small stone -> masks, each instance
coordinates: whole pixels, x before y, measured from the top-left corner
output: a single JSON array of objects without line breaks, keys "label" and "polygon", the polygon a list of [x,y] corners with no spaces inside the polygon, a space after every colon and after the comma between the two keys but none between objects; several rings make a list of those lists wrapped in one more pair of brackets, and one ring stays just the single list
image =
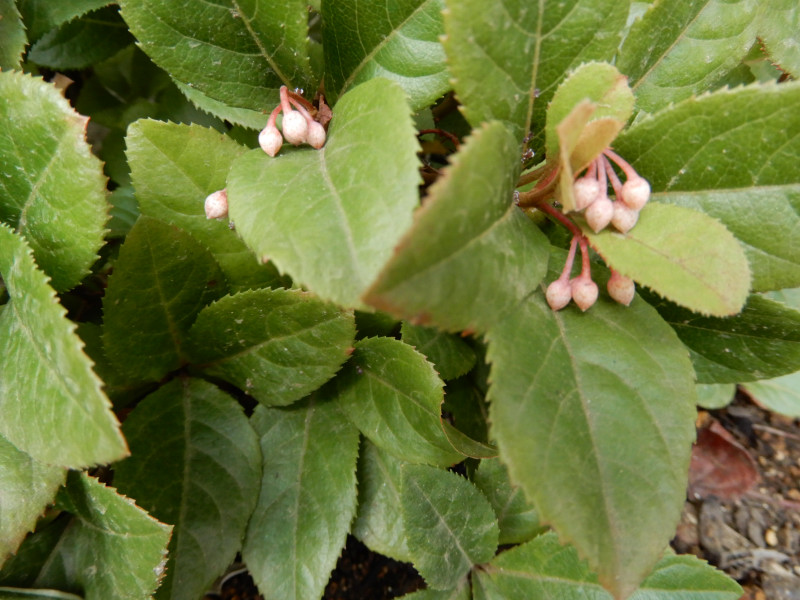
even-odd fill
[{"label": "small stone", "polygon": [[771,547],[776,547],[778,544],[778,539],[776,531],[771,528],[766,530],[764,535],[764,539],[767,545]]}]

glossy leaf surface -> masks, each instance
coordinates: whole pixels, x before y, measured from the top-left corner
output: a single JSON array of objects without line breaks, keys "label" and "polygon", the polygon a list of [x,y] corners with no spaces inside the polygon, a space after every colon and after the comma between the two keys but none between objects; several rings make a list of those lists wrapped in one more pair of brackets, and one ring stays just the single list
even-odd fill
[{"label": "glossy leaf surface", "polygon": [[0,274],[10,299],[0,310],[0,415],[0,434],[20,450],[35,459],[48,464],[76,468],[115,461],[127,455],[127,448],[107,399],[101,390],[101,382],[92,371],[91,362],[82,351],[82,344],[75,333],[75,326],[66,319],[66,312],[47,283],[45,275],[37,269],[29,248],[23,239],[0,223]]},{"label": "glossy leaf surface", "polygon": [[446,68],[444,52],[439,39],[443,32],[442,12],[445,0],[390,0],[380,3],[363,0],[328,0],[321,5],[325,36],[323,45],[326,67],[326,91],[334,98],[370,79],[380,77],[397,82],[407,93],[412,110],[416,111],[430,105],[449,89],[449,75]]},{"label": "glossy leaf surface", "polygon": [[7,70],[19,68],[21,60],[27,41],[24,27],[14,0],[0,0],[0,45],[0,69]]},{"label": "glossy leaf surface", "polygon": [[262,289],[225,297],[203,310],[191,330],[191,358],[206,374],[233,383],[265,405],[287,405],[311,393],[334,375],[349,356],[355,335],[353,314],[299,290]]},{"label": "glossy leaf surface", "polygon": [[295,151],[284,151],[273,159],[260,150],[248,152],[235,161],[228,182],[229,210],[241,237],[260,259],[274,261],[278,268],[320,296],[348,307],[358,307],[363,292],[389,258],[396,243],[411,222],[411,212],[418,202],[417,142],[403,91],[397,84],[376,78],[352,90],[336,104],[325,146],[320,150],[305,148]]},{"label": "glossy leaf surface", "polygon": [[186,232],[149,217],[141,217],[128,235],[122,247],[104,298],[104,341],[107,354],[113,365],[130,379],[156,380],[185,362],[185,346],[189,329],[202,308],[225,293],[225,278],[212,255]]},{"label": "glossy leaf surface", "polygon": [[467,330],[483,332],[528,294],[540,281],[546,270],[548,246],[546,239],[513,202],[513,195],[519,161],[519,147],[502,123],[494,122],[479,128],[451,160],[451,164],[430,188],[428,198],[415,214],[413,227],[400,242],[394,256],[365,297],[367,302],[392,314],[425,324],[429,322],[449,331]]},{"label": "glossy leaf surface", "polygon": [[492,432],[513,480],[533,500],[543,521],[552,524],[564,541],[572,541],[616,596],[630,594],[651,569],[673,533],[683,504],[691,443],[694,438],[695,393],[692,368],[683,345],[649,305],[636,298],[629,308],[601,299],[585,314],[573,305],[554,313],[539,292],[524,302],[508,319],[490,331],[487,359],[491,364],[490,417]]},{"label": "glossy leaf surface", "polygon": [[470,482],[456,474],[423,465],[406,465],[403,469],[401,502],[407,535],[409,551],[415,568],[422,574],[430,588],[447,589],[455,587],[474,565],[489,561],[497,549],[498,529],[494,514],[487,500]]},{"label": "glossy leaf surface", "polygon": [[288,409],[278,409],[259,406],[252,417],[253,425],[259,435],[264,461],[261,491],[257,506],[249,525],[243,551],[243,558],[260,589],[265,590],[276,600],[301,600],[320,597],[344,545],[356,507],[356,464],[359,442],[358,432],[340,412],[335,403],[319,401],[313,397],[309,401]]},{"label": "glossy leaf surface", "polygon": [[34,41],[52,29],[64,23],[82,15],[90,11],[98,9],[108,4],[108,0],[60,0],[56,3],[49,0],[16,0],[26,26],[30,40]]},{"label": "glossy leaf surface", "polygon": [[54,87],[28,75],[10,71],[0,73],[0,164],[4,165],[3,176],[0,180],[0,220],[24,235],[33,249],[38,264],[51,278],[53,287],[60,291],[72,288],[87,274],[103,241],[107,209],[101,163],[92,155],[84,137],[87,119],[74,111]]}]

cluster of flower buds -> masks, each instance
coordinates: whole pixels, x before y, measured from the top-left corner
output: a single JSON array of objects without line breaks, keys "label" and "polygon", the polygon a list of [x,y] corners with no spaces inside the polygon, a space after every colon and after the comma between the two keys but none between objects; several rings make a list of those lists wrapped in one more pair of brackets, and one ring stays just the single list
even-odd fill
[{"label": "cluster of flower buds", "polygon": [[[588,244],[585,237],[575,235],[572,240],[568,256],[560,276],[547,287],[546,298],[548,304],[552,310],[557,311],[565,307],[574,300],[577,306],[584,312],[590,308],[597,300],[599,293],[598,287],[591,277]],[[609,295],[616,301],[627,306],[631,303],[634,297],[635,287],[634,281],[612,269],[607,288]],[[578,276],[570,278],[577,248],[580,243],[582,258],[582,267],[581,272]]]},{"label": "cluster of flower buds", "polygon": [[[585,210],[584,215],[587,223],[596,233],[602,230],[610,224],[623,233],[629,231],[637,222],[640,211],[650,198],[650,185],[645,179],[638,175],[631,165],[610,149],[606,149],[599,157],[592,162],[584,176],[576,179],[573,186],[576,210]],[[611,164],[611,160],[618,165],[627,178],[623,185]],[[608,196],[607,189],[610,180],[616,198],[613,202]]]},{"label": "cluster of flower buds", "polygon": [[[265,127],[258,136],[259,145],[269,156],[274,157],[280,150],[284,140],[295,146],[306,143],[316,149],[321,148],[326,142],[326,132],[324,126],[313,118],[306,106],[289,92],[285,85],[280,90],[280,103],[272,112]],[[283,111],[282,132],[278,130],[276,123],[277,115]]]}]

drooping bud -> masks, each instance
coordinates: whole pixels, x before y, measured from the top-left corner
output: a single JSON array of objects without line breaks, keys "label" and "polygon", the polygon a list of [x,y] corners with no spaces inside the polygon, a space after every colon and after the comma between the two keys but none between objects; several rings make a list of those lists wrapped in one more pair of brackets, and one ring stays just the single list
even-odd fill
[{"label": "drooping bud", "polygon": [[284,112],[282,127],[283,135],[286,141],[296,146],[305,142],[308,134],[308,124],[305,118],[297,111]]},{"label": "drooping bud", "polygon": [[651,190],[650,185],[645,179],[640,176],[636,175],[632,177],[629,177],[622,187],[620,199],[630,208],[638,211],[642,209],[649,199]]},{"label": "drooping bud", "polygon": [[575,201],[575,210],[582,210],[588,207],[597,199],[600,194],[600,184],[597,179],[586,176],[575,180],[573,187],[573,193]]},{"label": "drooping bud", "polygon": [[620,201],[614,202],[614,210],[611,222],[616,229],[622,233],[627,233],[636,223],[638,221],[639,211],[631,208],[626,204]]},{"label": "drooping bud", "polygon": [[560,278],[555,280],[547,287],[546,294],[546,299],[548,304],[553,311],[557,311],[568,305],[572,298],[571,283],[566,279]]},{"label": "drooping bud", "polygon": [[633,280],[612,269],[610,277],[607,284],[607,290],[610,296],[616,301],[627,306],[632,302],[635,292],[635,284]]},{"label": "drooping bud", "polygon": [[586,209],[584,214],[587,222],[594,232],[597,233],[606,227],[612,220],[614,213],[614,206],[611,200],[606,195],[602,194]]},{"label": "drooping bud", "polygon": [[599,294],[599,290],[597,286],[590,277],[582,274],[575,278],[571,282],[571,297],[583,312],[589,309],[596,301]]},{"label": "drooping bud", "polygon": [[315,121],[311,121],[308,125],[307,142],[310,146],[316,149],[322,148],[326,141],[326,132],[323,126],[319,123]]},{"label": "drooping bud", "polygon": [[269,124],[259,133],[258,140],[259,144],[263,151],[272,157],[276,156],[283,144],[283,138],[279,130],[274,125]]},{"label": "drooping bud", "polygon": [[228,212],[228,202],[226,189],[216,191],[206,197],[204,206],[207,219],[215,219],[227,217]]}]

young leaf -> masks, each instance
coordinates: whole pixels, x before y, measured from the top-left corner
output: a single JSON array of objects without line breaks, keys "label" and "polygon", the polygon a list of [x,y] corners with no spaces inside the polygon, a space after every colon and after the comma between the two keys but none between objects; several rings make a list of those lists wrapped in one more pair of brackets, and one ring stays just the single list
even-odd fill
[{"label": "young leaf", "polygon": [[634,228],[624,234],[607,229],[596,234],[587,226],[583,228],[592,246],[612,268],[646,286],[663,296],[696,312],[716,316],[728,316],[738,313],[746,302],[750,286],[750,274],[746,255],[735,237],[717,221],[700,212],[666,204],[650,204],[643,209]]},{"label": "young leaf", "polygon": [[154,591],[163,572],[166,549],[172,528],[150,517],[130,500],[82,472],[71,471],[67,479],[67,485],[57,498],[59,507],[73,515],[73,522],[67,527],[36,580],[35,586],[60,589],[70,592],[82,592],[87,600],[101,600],[112,598],[123,600],[146,600]]},{"label": "young leaf", "polygon": [[631,85],[636,93],[637,107],[650,113],[709,89],[732,70],[747,53],[755,39],[757,16],[760,11],[758,0],[665,0],[653,4],[643,18],[634,23],[620,51],[616,65],[624,73],[629,76]]},{"label": "young leaf", "polygon": [[59,26],[64,23],[93,10],[99,9],[109,4],[109,0],[60,0],[56,2],[49,0],[17,0],[17,4],[28,32],[30,41],[35,41],[50,30]]},{"label": "young leaf", "polygon": [[336,103],[326,145],[320,150],[306,149],[270,157],[260,150],[252,150],[235,161],[228,179],[229,214],[237,225],[237,232],[262,260],[273,260],[279,268],[323,298],[350,307],[358,306],[363,292],[389,258],[401,235],[411,223],[411,212],[418,203],[417,142],[403,91],[397,84],[383,79],[374,79],[351,90]]},{"label": "young leaf", "polygon": [[433,328],[419,326],[404,322],[401,328],[402,340],[427,357],[434,365],[441,378],[445,380],[454,379],[466,373],[474,366],[476,359],[475,353],[467,343],[458,337]]},{"label": "young leaf", "polygon": [[741,387],[760,404],[770,410],[792,418],[800,418],[800,371],[777,378],[745,383]]},{"label": "young leaf", "polygon": [[52,503],[58,489],[65,481],[66,469],[43,464],[17,448],[0,435],[0,479],[3,483],[3,491],[0,495],[0,566],[9,555],[16,552],[25,535],[33,529],[38,517],[42,515],[46,506]]},{"label": "young leaf", "polygon": [[357,342],[352,357],[326,390],[328,394],[335,395],[339,405],[364,436],[381,448],[406,461],[448,466],[461,461],[464,457],[454,450],[444,433],[441,418],[441,406],[443,399],[443,384],[426,358],[406,344],[392,338],[369,338]]},{"label": "young leaf", "polygon": [[128,45],[135,41],[129,32],[116,7],[107,6],[78,18],[50,31],[32,45],[26,60],[55,69],[82,69],[93,65],[112,56]]},{"label": "young leaf", "polygon": [[631,596],[630,600],[671,600],[677,597],[687,600],[738,600],[744,591],[735,581],[705,562],[691,555],[676,555],[668,553],[658,563],[651,574],[643,581],[639,590]]},{"label": "young leaf", "polygon": [[0,308],[0,415],[0,434],[20,450],[36,460],[52,465],[77,468],[118,460],[127,454],[127,448],[107,399],[101,390],[101,382],[93,372],[72,323],[66,319],[66,312],[57,301],[54,291],[48,286],[45,275],[37,269],[29,248],[23,239],[0,223],[0,274],[10,300]]},{"label": "young leaf", "polygon": [[473,477],[473,483],[488,499],[497,517],[499,528],[499,544],[517,544],[526,542],[546,529],[540,524],[537,510],[526,499],[521,488],[513,485],[510,480],[507,469],[498,459],[482,459]]},{"label": "young leaf", "polygon": [[698,406],[708,410],[714,410],[723,408],[732,402],[736,393],[736,388],[735,384],[697,384],[696,387]]},{"label": "young leaf", "polygon": [[395,81],[406,91],[412,110],[417,111],[430,105],[449,89],[449,76],[445,63],[444,51],[439,41],[443,31],[442,12],[445,0],[390,0],[379,7],[372,2],[361,0],[330,0],[322,4],[322,15],[324,26],[324,49],[326,68],[326,91],[334,99],[361,83],[376,77],[381,77]]},{"label": "young leaf", "polygon": [[752,295],[740,315],[726,318],[716,318],[704,317],[665,301],[647,297],[664,319],[671,325],[690,352],[698,383],[736,383],[776,377],[800,370],[800,312],[758,295]]},{"label": "young leaf", "polygon": [[629,1],[605,2],[598,0],[570,0],[556,4],[532,3],[523,1],[447,0],[446,4],[444,45],[450,70],[454,77],[454,87],[468,121],[474,126],[493,119],[504,121],[509,125],[516,140],[520,142],[535,124],[543,122],[546,107],[564,74],[582,63],[594,60],[610,60],[616,51],[621,30],[627,20]]},{"label": "young leaf", "polygon": [[758,33],[772,62],[777,63],[781,69],[797,77],[800,73],[800,48],[797,43],[796,33],[800,27],[800,7],[792,0],[769,0],[760,3],[762,8],[758,25]]},{"label": "young leaf", "polygon": [[5,70],[18,69],[27,41],[23,24],[14,0],[0,0],[0,69]]},{"label": "young leaf", "polygon": [[238,403],[211,384],[195,379],[176,379],[143,400],[126,419],[123,429],[132,451],[130,458],[115,465],[115,484],[120,492],[136,498],[139,505],[161,521],[174,525],[165,577],[156,597],[177,600],[197,600],[233,560],[240,547],[248,521],[256,503],[261,475],[261,455],[258,439]]},{"label": "young leaf", "polygon": [[259,588],[276,600],[303,600],[309,598],[320,598],[345,541],[356,507],[356,464],[359,441],[358,431],[347,422],[334,403],[322,402],[313,397],[300,405],[287,409],[257,407],[252,417],[253,425],[259,435],[264,460],[262,486],[257,506],[249,523],[242,556]]},{"label": "young leaf", "polygon": [[[144,51],[176,80],[210,98],[212,103],[198,103],[200,107],[218,116],[249,127],[260,128],[266,121],[266,115],[260,114],[277,104],[279,86],[284,85],[290,88],[313,89],[308,54],[308,10],[306,1],[294,0],[278,3],[261,0],[240,0],[233,4],[216,4],[193,0],[179,4],[157,0],[121,0],[122,14]],[[248,109],[245,119],[238,109]]]},{"label": "young leaf", "polygon": [[471,591],[470,581],[466,577],[461,580],[451,589],[441,590],[437,590],[429,588],[416,591],[401,597],[402,600],[471,600],[472,596]]},{"label": "young leaf", "polygon": [[495,516],[487,500],[470,482],[456,474],[428,466],[406,464],[403,469],[402,478],[401,505],[406,528],[408,548],[415,568],[422,574],[430,588],[447,589],[455,587],[474,565],[489,561],[496,551],[498,540],[498,529]]},{"label": "young leaf", "polygon": [[483,332],[538,285],[546,270],[548,255],[546,238],[512,202],[519,161],[519,147],[503,124],[494,121],[479,128],[453,158],[441,178],[431,186],[427,200],[415,214],[413,227],[400,242],[394,256],[365,296],[365,301],[382,310],[419,322],[430,322],[448,331],[469,330]]},{"label": "young leaf", "polygon": [[276,274],[274,267],[261,264],[224,220],[206,219],[204,212],[204,200],[209,193],[225,188],[227,175],[234,160],[247,150],[227,136],[208,128],[149,120],[139,120],[130,126],[126,140],[127,154],[137,198],[142,213],[179,227],[190,234],[213,253],[233,289],[256,287],[275,282]]},{"label": "young leaf", "polygon": [[358,508],[357,515],[352,527],[352,534],[373,551],[403,562],[410,562],[412,558],[408,550],[401,508],[402,467],[404,462],[365,439],[362,443],[358,466]]},{"label": "young leaf", "polygon": [[225,279],[213,256],[186,232],[149,217],[141,217],[128,235],[122,247],[104,298],[104,341],[107,355],[112,364],[129,379],[158,381],[165,374],[179,367],[185,360],[185,344],[189,329],[202,308],[225,293]]},{"label": "young leaf", "polygon": [[289,404],[311,393],[334,375],[350,355],[355,334],[353,314],[319,300],[309,293],[297,290],[261,289],[224,297],[202,311],[190,332],[190,356],[193,363],[198,364],[205,374],[233,383],[264,404],[276,406]]},{"label": "young leaf", "polygon": [[87,119],[75,112],[53,86],[26,74],[10,71],[0,73],[0,164],[4,164],[4,175],[0,181],[0,220],[25,236],[33,249],[37,263],[51,278],[53,287],[60,291],[72,288],[87,274],[103,241],[107,210],[105,184],[101,163],[92,155],[84,137]]},{"label": "young leaf", "polygon": [[703,212],[723,223],[740,242],[747,257],[752,273],[752,291],[765,291],[800,286],[800,248],[792,242],[800,226],[800,184],[794,184],[686,192],[670,192],[654,194],[651,200],[681,206]]},{"label": "young leaf", "polygon": [[684,346],[650,306],[639,301],[626,308],[601,298],[586,314],[571,306],[554,313],[538,291],[487,335],[490,344],[487,359],[491,364],[490,413],[491,430],[513,481],[533,500],[542,520],[553,525],[562,539],[572,541],[611,591],[620,598],[630,594],[651,569],[674,531],[685,497],[686,478],[694,429],[695,405],[693,371]]}]

